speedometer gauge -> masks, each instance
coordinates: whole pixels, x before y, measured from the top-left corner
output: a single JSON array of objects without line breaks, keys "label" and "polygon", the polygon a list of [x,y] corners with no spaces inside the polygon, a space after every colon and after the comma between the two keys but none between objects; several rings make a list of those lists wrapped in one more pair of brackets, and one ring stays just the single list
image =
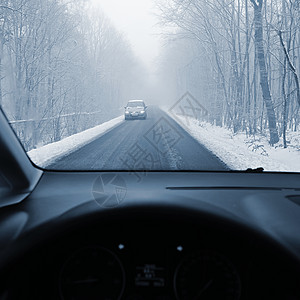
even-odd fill
[{"label": "speedometer gauge", "polygon": [[125,278],[123,266],[117,256],[108,249],[100,247],[87,247],[76,252],[66,261],[61,271],[59,284],[61,299],[68,300],[93,300],[95,299],[116,300],[121,298],[125,284]]},{"label": "speedometer gauge", "polygon": [[216,253],[206,252],[199,252],[194,254],[189,255],[184,258],[177,268],[174,278],[174,285],[176,297],[179,300],[194,300],[199,299],[208,300],[212,299],[225,300],[237,300],[240,298],[241,288],[240,278],[238,273],[235,268],[229,260],[223,256]]}]

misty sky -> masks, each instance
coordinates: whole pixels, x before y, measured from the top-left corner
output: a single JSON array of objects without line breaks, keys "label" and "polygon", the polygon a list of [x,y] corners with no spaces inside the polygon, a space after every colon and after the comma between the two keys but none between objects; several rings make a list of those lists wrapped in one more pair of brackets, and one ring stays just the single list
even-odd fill
[{"label": "misty sky", "polygon": [[158,34],[159,30],[156,24],[158,22],[157,18],[154,14],[154,0],[93,0],[93,2],[100,6],[108,17],[110,18],[118,30],[125,33],[138,57],[150,68],[153,64],[155,58],[158,54],[160,46],[159,38]]}]

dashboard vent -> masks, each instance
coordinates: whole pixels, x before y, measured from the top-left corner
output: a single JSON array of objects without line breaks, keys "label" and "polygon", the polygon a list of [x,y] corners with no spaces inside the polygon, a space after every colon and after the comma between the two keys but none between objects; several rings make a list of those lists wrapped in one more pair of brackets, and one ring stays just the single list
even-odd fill
[{"label": "dashboard vent", "polygon": [[290,195],[292,196],[287,196],[288,199],[298,205],[300,205],[300,195]]}]

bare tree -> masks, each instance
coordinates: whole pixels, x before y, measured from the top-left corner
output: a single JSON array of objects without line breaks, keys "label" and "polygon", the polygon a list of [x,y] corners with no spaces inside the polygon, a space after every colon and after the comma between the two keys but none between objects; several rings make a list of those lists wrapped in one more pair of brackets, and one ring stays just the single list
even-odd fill
[{"label": "bare tree", "polygon": [[260,69],[260,83],[262,91],[263,98],[266,106],[269,125],[270,137],[270,143],[273,145],[279,141],[279,138],[277,129],[276,118],[273,104],[269,86],[268,75],[266,67],[265,54],[263,43],[263,25],[262,16],[263,0],[250,0],[253,5],[254,9],[255,34],[255,42],[257,57]]}]

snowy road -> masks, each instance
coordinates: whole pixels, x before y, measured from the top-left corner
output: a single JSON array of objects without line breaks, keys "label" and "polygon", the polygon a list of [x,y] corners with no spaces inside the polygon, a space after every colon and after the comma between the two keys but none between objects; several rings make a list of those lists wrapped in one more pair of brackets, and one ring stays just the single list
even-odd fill
[{"label": "snowy road", "polygon": [[120,170],[125,169],[136,170],[228,170],[228,168],[221,160],[199,143],[163,111],[156,107],[148,107],[148,118],[145,120],[132,120],[121,122],[119,125],[97,139],[84,146],[79,149],[47,166],[48,169],[95,170]]}]

